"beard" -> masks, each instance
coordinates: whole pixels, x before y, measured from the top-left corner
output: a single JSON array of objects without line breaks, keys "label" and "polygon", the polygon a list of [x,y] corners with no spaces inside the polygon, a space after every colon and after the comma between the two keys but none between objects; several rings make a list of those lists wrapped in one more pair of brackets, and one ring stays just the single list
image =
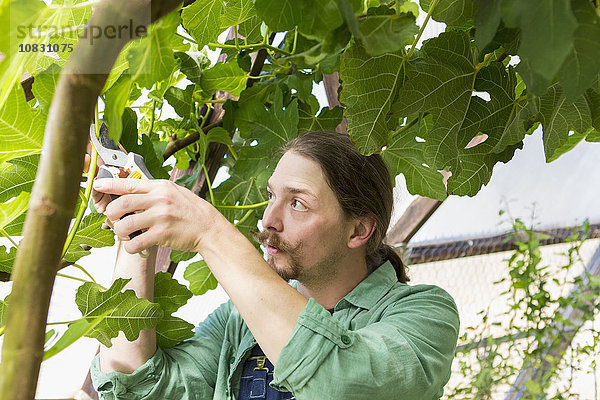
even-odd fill
[{"label": "beard", "polygon": [[268,244],[283,252],[277,255],[281,257],[284,253],[288,255],[289,262],[286,268],[276,267],[275,260],[275,256],[269,254],[266,261],[271,267],[280,277],[288,282],[291,280],[296,280],[302,283],[306,286],[321,286],[325,283],[331,281],[337,274],[339,266],[338,264],[344,254],[341,247],[337,246],[329,252],[327,256],[312,265],[307,265],[301,260],[305,258],[305,253],[303,243],[301,242],[294,246],[284,241],[275,233],[268,231],[259,232],[251,231],[252,237],[259,243],[264,246]]}]

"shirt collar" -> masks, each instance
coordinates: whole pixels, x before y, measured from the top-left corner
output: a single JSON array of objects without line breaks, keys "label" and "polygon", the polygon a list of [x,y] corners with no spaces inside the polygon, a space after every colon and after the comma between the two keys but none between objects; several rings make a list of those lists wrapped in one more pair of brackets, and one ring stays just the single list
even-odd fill
[{"label": "shirt collar", "polygon": [[[373,307],[391,288],[398,281],[394,267],[388,259],[374,271],[370,274],[353,289],[339,301],[336,307],[345,301],[361,308],[369,309]],[[297,281],[293,281],[289,284],[297,289]]]}]

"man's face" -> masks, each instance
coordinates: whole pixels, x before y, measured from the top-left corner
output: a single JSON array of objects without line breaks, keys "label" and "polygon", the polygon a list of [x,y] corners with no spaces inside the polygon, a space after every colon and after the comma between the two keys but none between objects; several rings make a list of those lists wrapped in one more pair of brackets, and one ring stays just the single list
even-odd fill
[{"label": "man's face", "polygon": [[328,185],[322,170],[316,162],[289,150],[280,160],[268,183],[268,191],[269,202],[262,221],[264,231],[253,236],[262,244],[267,246],[267,261],[284,280],[295,279],[305,284],[317,284],[335,276],[341,259],[346,255],[349,249],[347,245],[346,236],[350,225],[346,219],[334,193]]}]

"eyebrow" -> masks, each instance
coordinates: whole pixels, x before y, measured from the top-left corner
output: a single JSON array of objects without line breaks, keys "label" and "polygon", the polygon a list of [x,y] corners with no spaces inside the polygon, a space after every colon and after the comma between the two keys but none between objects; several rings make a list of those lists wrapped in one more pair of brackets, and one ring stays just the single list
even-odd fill
[{"label": "eyebrow", "polygon": [[[318,199],[317,198],[310,190],[292,187],[288,186],[283,186],[283,190],[289,193],[296,194],[304,194],[313,197],[314,199]],[[271,189],[272,191],[272,188],[269,182],[267,182],[267,188]]]}]

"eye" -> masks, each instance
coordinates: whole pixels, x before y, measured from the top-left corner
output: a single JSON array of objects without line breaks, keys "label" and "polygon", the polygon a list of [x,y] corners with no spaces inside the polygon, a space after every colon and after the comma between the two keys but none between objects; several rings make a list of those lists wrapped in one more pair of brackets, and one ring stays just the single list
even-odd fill
[{"label": "eye", "polygon": [[269,200],[272,199],[272,194],[271,192],[267,190],[266,193],[267,197]]},{"label": "eye", "polygon": [[292,202],[292,206],[294,209],[302,211],[307,209],[307,207],[302,204],[299,200],[295,199]]}]

